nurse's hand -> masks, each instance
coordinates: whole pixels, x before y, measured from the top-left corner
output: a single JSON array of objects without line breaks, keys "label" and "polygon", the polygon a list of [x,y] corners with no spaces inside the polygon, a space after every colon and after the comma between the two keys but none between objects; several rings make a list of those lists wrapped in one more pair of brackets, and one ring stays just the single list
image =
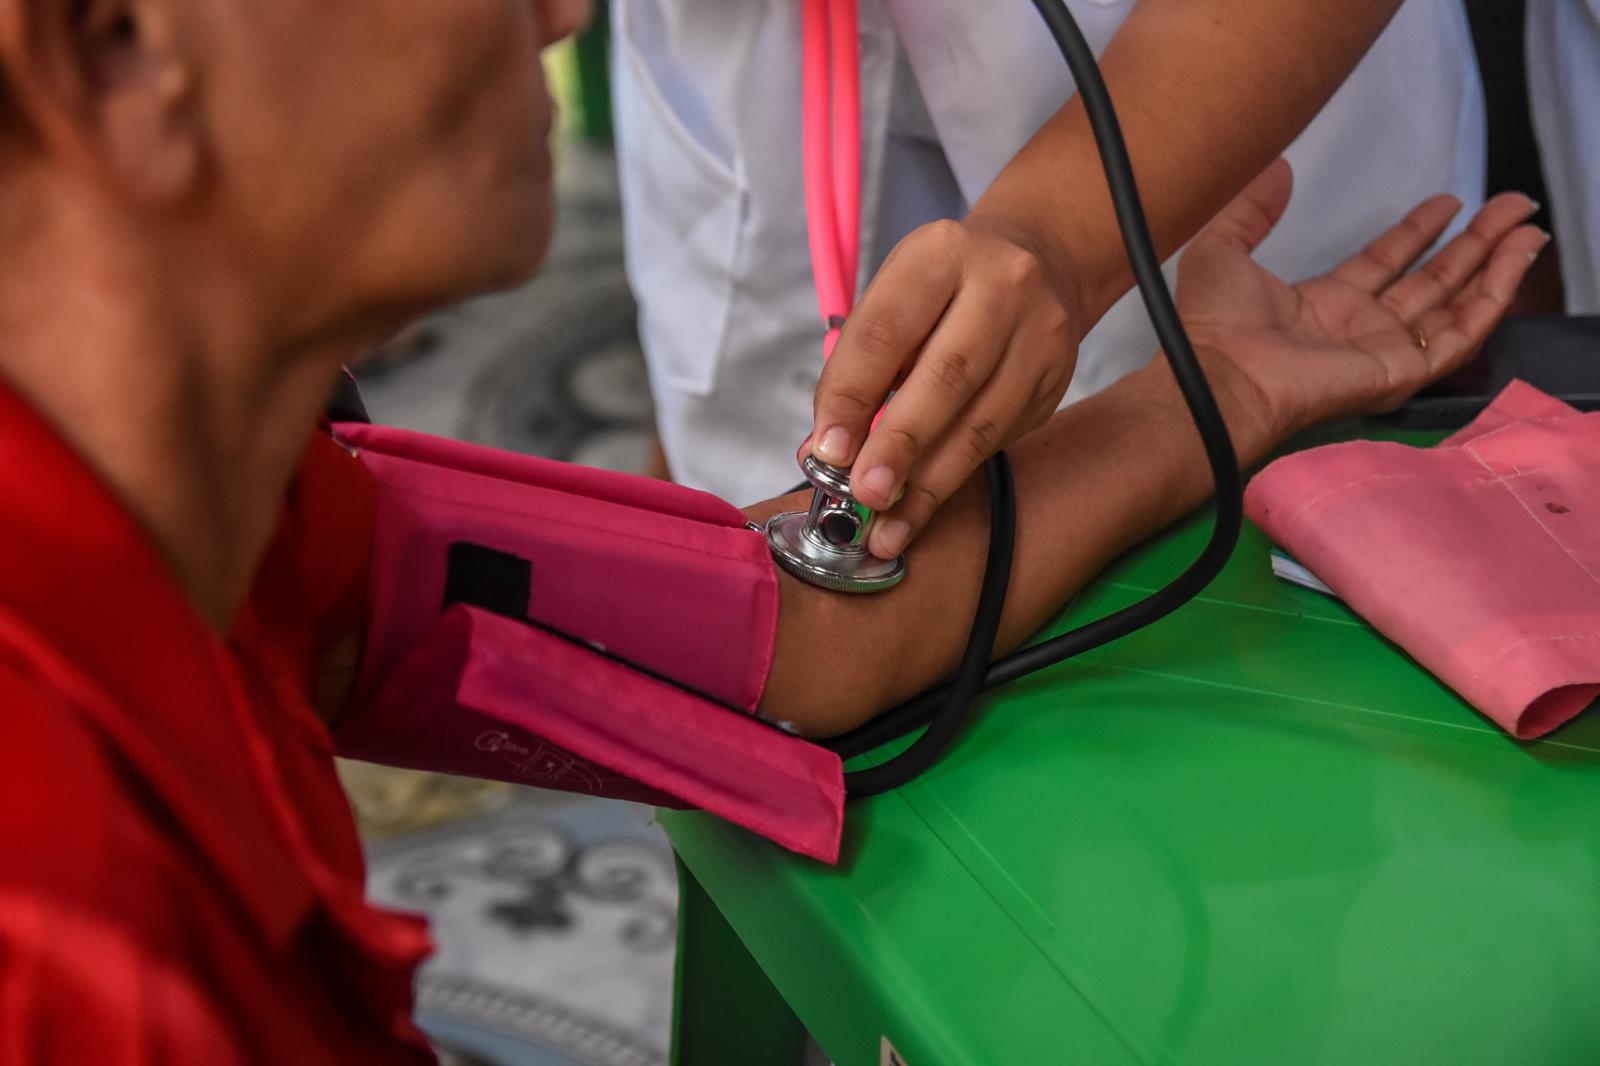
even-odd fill
[{"label": "nurse's hand", "polygon": [[[845,325],[816,393],[814,431],[802,449],[836,466],[853,466],[852,489],[859,501],[880,512],[868,547],[883,558],[898,555],[935,513],[991,455],[1050,418],[1070,383],[1083,330],[1076,287],[1062,271],[1053,271],[1025,236],[979,222],[938,221],[913,231],[890,254]],[[896,392],[875,429],[871,422],[892,388]]]},{"label": "nurse's hand", "polygon": [[1177,294],[1178,309],[1215,389],[1240,393],[1230,412],[1229,425],[1241,454],[1250,462],[1302,429],[1327,420],[1392,410],[1424,386],[1467,363],[1501,319],[1531,263],[1549,241],[1548,233],[1525,223],[1537,206],[1521,193],[1504,193],[1487,202],[1463,232],[1417,266],[1462,207],[1453,196],[1439,196],[1424,202],[1359,253],[1323,275],[1290,287],[1254,262],[1250,254],[1272,229],[1288,203],[1293,179],[1288,164],[1281,159],[1261,175],[1193,241],[1180,260]]}]

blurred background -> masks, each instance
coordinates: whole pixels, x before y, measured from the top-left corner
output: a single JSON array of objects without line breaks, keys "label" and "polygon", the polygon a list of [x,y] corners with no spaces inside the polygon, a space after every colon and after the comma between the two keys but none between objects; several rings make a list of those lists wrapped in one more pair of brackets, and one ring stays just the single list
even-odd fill
[{"label": "blurred background", "polygon": [[[648,808],[511,786],[347,764],[341,767],[369,845],[371,894],[380,903],[430,914],[439,950],[421,973],[417,997],[421,1019],[449,1063],[491,1066],[655,1066],[668,1062],[677,896],[672,855]],[[654,441],[650,395],[622,260],[621,220],[610,126],[604,3],[598,3],[593,29],[545,58],[564,115],[556,147],[558,219],[553,250],[540,278],[521,289],[468,302],[419,322],[359,369],[363,393],[374,420],[516,451],[633,473],[665,474]],[[1522,3],[1511,0],[1467,0],[1489,104],[1489,192],[1512,187],[1546,200],[1527,102]],[[1531,274],[1518,303],[1521,313],[1559,312],[1564,302],[1554,248]]]}]

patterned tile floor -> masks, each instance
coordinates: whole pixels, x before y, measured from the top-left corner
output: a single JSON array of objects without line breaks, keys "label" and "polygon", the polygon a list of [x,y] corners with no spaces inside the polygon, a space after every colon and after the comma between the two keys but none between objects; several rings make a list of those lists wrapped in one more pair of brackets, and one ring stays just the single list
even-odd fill
[{"label": "patterned tile floor", "polygon": [[[419,978],[419,1014],[449,1063],[476,1066],[657,1066],[667,1061],[677,894],[671,855],[649,808],[347,763],[341,768],[368,841],[371,894],[382,903],[429,913],[439,949]],[[651,453],[650,400],[623,269],[614,165],[609,154],[563,144],[558,165],[559,216],[552,254],[541,276],[521,289],[468,302],[423,321],[358,372],[369,409],[379,421],[510,449],[626,471],[643,471]]]}]

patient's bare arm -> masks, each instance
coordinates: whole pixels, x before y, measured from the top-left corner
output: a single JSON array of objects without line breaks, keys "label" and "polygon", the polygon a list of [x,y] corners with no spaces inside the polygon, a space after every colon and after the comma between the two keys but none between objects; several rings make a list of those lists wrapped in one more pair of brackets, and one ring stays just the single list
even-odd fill
[{"label": "patient's bare arm", "polygon": [[[1320,278],[1289,288],[1256,266],[1248,255],[1282,213],[1292,180],[1282,162],[1267,171],[1193,243],[1180,273],[1179,303],[1227,421],[1242,465],[1255,464],[1292,433],[1324,419],[1388,408],[1469,358],[1499,319],[1546,235],[1521,223],[1534,209],[1524,196],[1501,196],[1484,208],[1468,230],[1414,274],[1406,271],[1446,226],[1458,207],[1445,197],[1428,202],[1362,253]],[[1011,447],[1018,501],[1015,561],[997,651],[1011,650],[1116,555],[1201,503],[1212,487],[1199,440],[1169,369],[1160,360],[1095,397],[1071,407]],[[988,520],[987,493],[980,474],[947,505],[910,549],[905,582],[889,592],[855,597],[819,590],[782,574],[778,647],[762,706],[763,713],[819,737],[843,732],[953,673],[970,628],[984,565]],[[754,519],[806,506],[807,496],[793,496],[747,509]]]},{"label": "patient's bare arm", "polygon": [[[1165,366],[1153,366],[1060,415],[1009,449],[1016,477],[1017,523],[1015,558],[997,650],[1011,650],[1118,553],[1200,503],[1211,489],[1208,469],[1178,390]],[[987,489],[980,473],[949,503],[908,551],[908,577],[892,591],[857,597],[814,589],[780,571],[782,602],[776,652],[762,711],[811,735],[831,735],[848,729],[953,672],[970,630],[984,567],[989,515]],[[809,493],[747,509],[754,518],[805,507]],[[1241,458],[1256,458],[1261,448],[1252,445]]]}]

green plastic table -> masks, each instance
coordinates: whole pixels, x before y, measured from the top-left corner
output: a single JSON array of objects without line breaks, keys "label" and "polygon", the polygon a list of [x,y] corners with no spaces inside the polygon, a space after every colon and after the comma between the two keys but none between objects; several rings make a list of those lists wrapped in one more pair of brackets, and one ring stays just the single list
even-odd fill
[{"label": "green plastic table", "polygon": [[[662,813],[684,873],[674,1059],[681,1066],[785,1066],[800,1062],[804,1025],[839,1066],[982,1064],[1553,1064],[1600,1063],[1600,713],[1591,713],[1537,744],[1512,741],[1336,601],[1272,578],[1264,535],[1249,525],[1227,569],[1202,597],[1148,630],[997,692],[943,762],[908,788],[850,807],[841,864],[830,870],[700,813]],[[1047,629],[1054,633],[1127,604],[1174,576],[1199,550],[1210,524],[1201,518],[1175,528],[1115,564]]]}]

